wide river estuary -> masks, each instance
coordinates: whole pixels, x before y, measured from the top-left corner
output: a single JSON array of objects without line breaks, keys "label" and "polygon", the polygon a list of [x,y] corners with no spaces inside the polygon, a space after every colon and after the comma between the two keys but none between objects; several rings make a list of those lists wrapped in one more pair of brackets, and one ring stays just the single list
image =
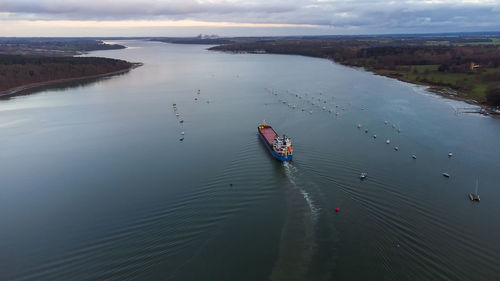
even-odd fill
[{"label": "wide river estuary", "polygon": [[[84,83],[49,88],[0,100],[0,280],[373,280],[500,280],[500,119],[461,112],[473,106],[435,96],[422,87],[379,76],[359,69],[344,67],[327,60],[297,56],[258,54],[230,54],[208,51],[201,45],[179,45],[142,41],[122,41],[128,49],[92,52],[87,56],[103,56],[145,63],[128,73]],[[283,164],[273,159],[257,135],[257,127],[264,119],[280,134],[291,136],[294,147],[293,162]],[[482,202],[471,202],[467,196],[477,188]],[[369,173],[365,181],[359,180],[362,172]]]}]

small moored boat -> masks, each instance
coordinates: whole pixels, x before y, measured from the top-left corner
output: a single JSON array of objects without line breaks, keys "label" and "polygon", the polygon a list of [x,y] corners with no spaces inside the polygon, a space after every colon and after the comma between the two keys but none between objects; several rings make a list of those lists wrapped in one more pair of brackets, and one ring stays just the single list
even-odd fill
[{"label": "small moored boat", "polygon": [[478,194],[478,179],[476,179],[476,186],[475,193],[469,193],[469,198],[471,201],[475,201],[479,202],[480,200],[480,198]]},{"label": "small moored boat", "polygon": [[469,197],[471,201],[478,201],[479,203],[480,199],[480,198],[478,194],[473,193],[469,193]]}]

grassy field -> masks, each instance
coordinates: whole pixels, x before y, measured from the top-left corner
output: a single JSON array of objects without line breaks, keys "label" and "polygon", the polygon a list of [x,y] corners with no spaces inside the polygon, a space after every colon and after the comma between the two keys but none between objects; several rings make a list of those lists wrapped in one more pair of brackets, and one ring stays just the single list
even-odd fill
[{"label": "grassy field", "polygon": [[460,43],[454,45],[460,46],[477,45],[496,45],[500,46],[500,38],[491,38],[490,37],[491,41],[478,42],[464,43]]},{"label": "grassy field", "polygon": [[426,47],[427,46],[448,46],[452,45],[457,46],[464,46],[485,45],[489,45],[500,46],[500,38],[488,38],[487,37],[488,41],[481,41],[465,43],[455,43],[448,41],[436,41],[430,40],[425,42]]},{"label": "grassy field", "polygon": [[471,99],[481,102],[485,102],[485,93],[488,87],[500,87],[500,79],[492,80],[494,79],[486,79],[486,77],[497,74],[500,78],[500,67],[494,68],[484,68],[480,70],[476,70],[471,73],[450,73],[438,71],[438,65],[412,65],[410,66],[398,66],[396,70],[376,70],[375,72],[382,75],[394,77],[409,82],[430,85],[447,87],[459,91],[460,96],[466,96]]},{"label": "grassy field", "polygon": [[444,45],[445,46],[449,46],[451,43],[448,41],[427,41],[426,40],[425,45],[430,46],[440,46]]}]

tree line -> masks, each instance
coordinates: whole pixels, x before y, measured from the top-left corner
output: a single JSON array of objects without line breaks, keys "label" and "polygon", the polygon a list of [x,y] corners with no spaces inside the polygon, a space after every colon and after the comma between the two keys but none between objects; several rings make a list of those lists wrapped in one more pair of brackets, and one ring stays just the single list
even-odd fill
[{"label": "tree line", "polygon": [[88,76],[99,75],[126,69],[133,67],[131,63],[121,60],[93,57],[55,57],[33,56],[9,55],[0,55],[0,91],[28,84],[43,82],[54,80],[78,78]]}]

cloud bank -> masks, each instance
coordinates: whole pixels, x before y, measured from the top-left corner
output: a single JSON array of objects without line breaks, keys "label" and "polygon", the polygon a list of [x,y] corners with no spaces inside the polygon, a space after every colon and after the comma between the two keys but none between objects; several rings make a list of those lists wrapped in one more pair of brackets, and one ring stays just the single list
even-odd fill
[{"label": "cloud bank", "polygon": [[352,31],[375,33],[426,32],[500,30],[500,0],[493,1],[489,0],[408,0],[396,1],[374,0],[261,0],[248,1],[236,0],[145,0],[141,1],[133,0],[114,1],[110,0],[88,0],[84,1],[72,0],[0,0],[0,19],[3,24],[13,21],[34,21],[38,20],[49,21],[157,21],[170,22],[174,21],[269,25],[281,25],[314,27],[320,30],[329,30],[345,33]]}]

